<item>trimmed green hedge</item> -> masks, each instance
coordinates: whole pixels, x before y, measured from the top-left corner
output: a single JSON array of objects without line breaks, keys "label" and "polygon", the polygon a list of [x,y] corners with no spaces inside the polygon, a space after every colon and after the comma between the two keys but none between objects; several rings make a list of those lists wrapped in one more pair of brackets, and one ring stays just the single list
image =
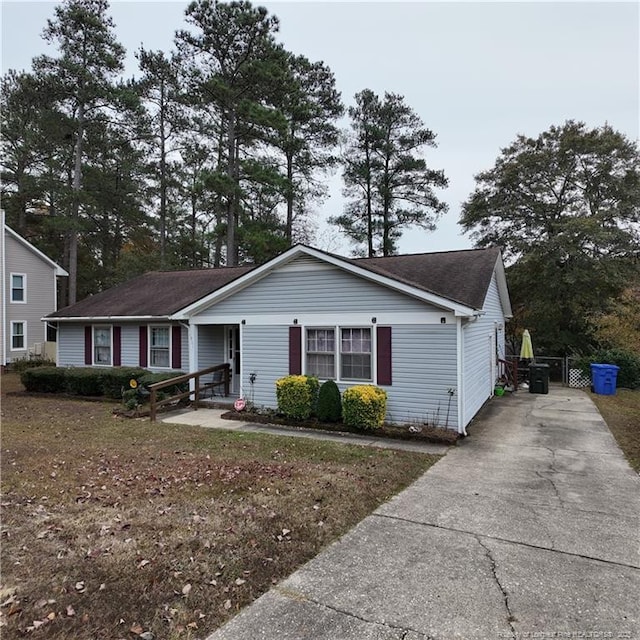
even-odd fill
[{"label": "trimmed green hedge", "polygon": [[298,420],[303,420],[307,419],[314,413],[317,403],[319,384],[318,378],[301,375],[290,375],[276,380],[276,393],[278,405],[278,411],[287,417]]},{"label": "trimmed green hedge", "polygon": [[320,421],[327,422],[339,422],[342,415],[342,408],[341,395],[337,384],[332,380],[327,380],[320,387],[317,406],[317,416]]},{"label": "trimmed green hedge", "polygon": [[385,391],[378,387],[371,385],[358,385],[345,390],[342,396],[342,404],[343,420],[345,424],[351,427],[366,429],[372,429],[379,428],[383,425],[386,412],[386,407],[387,395]]},{"label": "trimmed green hedge", "polygon": [[[152,373],[145,369],[133,367],[94,368],[88,367],[38,367],[24,370],[21,375],[21,380],[27,391],[46,393],[69,393],[74,395],[99,397],[103,396],[114,399],[121,399],[125,391],[131,388],[130,381],[135,378],[139,386],[144,386],[183,375],[182,371],[174,371],[159,373]],[[171,395],[177,390],[184,391],[188,390],[188,382],[162,391]]]},{"label": "trimmed green hedge", "polygon": [[38,367],[24,370],[21,374],[21,381],[27,391],[31,392],[54,393],[64,393],[66,390],[66,382],[64,374],[61,374],[61,369],[54,367]]}]

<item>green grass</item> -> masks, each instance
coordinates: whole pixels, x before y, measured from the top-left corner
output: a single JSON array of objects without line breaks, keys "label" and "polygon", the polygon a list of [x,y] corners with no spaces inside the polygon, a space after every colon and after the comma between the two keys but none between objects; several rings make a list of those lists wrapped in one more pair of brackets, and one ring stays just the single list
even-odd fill
[{"label": "green grass", "polygon": [[633,390],[618,389],[615,395],[610,396],[591,394],[592,399],[598,408],[627,459],[636,472],[640,473],[640,390]]},{"label": "green grass", "polygon": [[2,378],[2,558],[0,596],[0,624],[3,638],[18,638],[32,631],[47,639],[78,638],[123,638],[148,630],[158,638],[202,638],[311,557],[416,478],[439,458],[432,456],[302,439],[212,430],[113,417],[111,404],[6,394],[21,387],[11,373]]}]

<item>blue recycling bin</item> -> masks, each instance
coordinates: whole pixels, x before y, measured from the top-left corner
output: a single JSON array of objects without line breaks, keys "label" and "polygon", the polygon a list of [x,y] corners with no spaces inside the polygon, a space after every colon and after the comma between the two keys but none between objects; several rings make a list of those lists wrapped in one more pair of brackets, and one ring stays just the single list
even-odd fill
[{"label": "blue recycling bin", "polygon": [[615,395],[616,391],[618,366],[609,364],[590,364],[591,369],[593,389],[596,394],[603,395]]}]

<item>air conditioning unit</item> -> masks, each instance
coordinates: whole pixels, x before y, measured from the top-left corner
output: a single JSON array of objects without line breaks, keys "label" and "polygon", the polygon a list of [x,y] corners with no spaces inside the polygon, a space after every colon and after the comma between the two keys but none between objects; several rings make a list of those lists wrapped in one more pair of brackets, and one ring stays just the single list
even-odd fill
[{"label": "air conditioning unit", "polygon": [[42,343],[38,342],[33,344],[33,350],[32,352],[34,356],[42,356]]}]

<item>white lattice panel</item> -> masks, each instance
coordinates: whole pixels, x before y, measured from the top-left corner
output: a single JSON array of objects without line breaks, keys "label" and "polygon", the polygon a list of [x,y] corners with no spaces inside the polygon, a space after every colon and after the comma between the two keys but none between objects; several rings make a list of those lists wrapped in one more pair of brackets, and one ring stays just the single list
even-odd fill
[{"label": "white lattice panel", "polygon": [[584,375],[581,369],[569,369],[569,387],[576,388],[588,387],[591,385],[591,381],[589,377]]}]

